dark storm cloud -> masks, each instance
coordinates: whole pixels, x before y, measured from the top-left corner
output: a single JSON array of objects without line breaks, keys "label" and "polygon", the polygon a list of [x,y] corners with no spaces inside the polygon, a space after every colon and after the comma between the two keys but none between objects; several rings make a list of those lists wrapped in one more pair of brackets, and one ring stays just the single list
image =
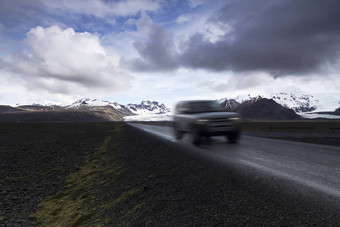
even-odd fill
[{"label": "dark storm cloud", "polygon": [[[339,43],[340,33],[340,2],[336,1],[317,1],[297,0],[275,1],[263,0],[261,1],[240,1],[234,2],[219,10],[215,16],[210,19],[214,23],[230,24],[232,31],[224,36],[223,39],[215,43],[209,42],[203,39],[201,35],[192,36],[188,43],[188,48],[182,59],[185,65],[191,67],[201,67],[216,70],[232,69],[237,71],[260,70],[270,71],[276,75],[295,73],[303,73],[314,70],[326,62],[332,62],[338,58],[340,47]],[[231,35],[233,40],[228,40]]]},{"label": "dark storm cloud", "polygon": [[[237,1],[230,2],[225,6],[214,13],[207,22],[223,28],[231,28],[216,41],[212,42],[206,38],[204,33],[197,33],[191,36],[188,41],[184,43],[184,50],[179,54],[175,55],[182,66],[196,69],[201,68],[216,71],[232,70],[237,71],[266,71],[276,76],[292,74],[303,74],[317,70],[325,64],[332,65],[339,59],[340,49],[340,1],[330,0],[319,1],[315,0],[286,0],[282,1],[262,0],[255,1],[251,0]],[[150,40],[145,43],[141,43],[136,47],[142,58],[139,63],[147,62],[144,67],[149,68],[157,66],[167,66],[164,62],[168,59],[163,58],[160,65],[158,61],[160,56],[170,56],[163,53],[168,47],[158,39]],[[172,58],[170,62],[174,62]]]},{"label": "dark storm cloud", "polygon": [[144,42],[136,41],[132,44],[142,58],[140,58],[131,60],[129,63],[133,70],[140,71],[169,71],[177,68],[179,63],[177,63],[175,46],[172,35],[162,26],[153,24],[147,24],[148,28],[147,37],[148,41]]}]

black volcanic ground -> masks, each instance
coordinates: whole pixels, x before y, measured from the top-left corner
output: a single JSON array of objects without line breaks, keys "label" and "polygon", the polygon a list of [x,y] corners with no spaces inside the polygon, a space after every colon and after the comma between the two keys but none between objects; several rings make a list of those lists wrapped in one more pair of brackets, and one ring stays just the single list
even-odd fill
[{"label": "black volcanic ground", "polygon": [[265,181],[242,173],[228,167],[220,167],[184,152],[178,146],[161,141],[123,123],[41,123],[31,124],[1,124],[0,131],[1,206],[0,213],[1,223],[5,226],[29,226],[39,224],[45,226],[56,225],[79,225],[92,226],[96,225],[165,226],[221,225],[234,226],[332,226],[339,221],[339,207],[326,206],[315,201],[299,196],[285,194],[278,187],[266,185]]}]

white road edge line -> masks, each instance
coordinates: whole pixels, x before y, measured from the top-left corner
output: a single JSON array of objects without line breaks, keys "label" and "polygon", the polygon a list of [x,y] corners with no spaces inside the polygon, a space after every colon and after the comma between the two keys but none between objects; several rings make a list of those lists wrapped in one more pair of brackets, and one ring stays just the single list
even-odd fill
[{"label": "white road edge line", "polygon": [[332,196],[340,197],[340,189],[323,185],[313,181],[304,179],[293,175],[278,171],[274,169],[266,167],[262,165],[245,160],[240,160],[240,164],[241,163],[252,168],[260,170],[264,172],[267,172],[273,175],[296,182],[302,185],[316,190]]},{"label": "white road edge line", "polygon": [[[331,187],[324,185],[319,184],[310,180],[303,179],[290,174],[284,173],[271,168],[266,167],[250,161],[244,160],[239,160],[238,162],[243,165],[249,167],[265,172],[272,174],[272,175],[280,177],[286,179],[291,180],[300,184],[324,193],[333,196],[340,197],[340,189]],[[157,132],[140,127],[136,125],[130,124],[128,125],[130,125],[137,128],[165,139],[169,140],[172,142],[176,142],[177,140],[173,138],[174,137],[163,133]],[[221,156],[221,160],[225,159],[227,157],[223,157],[220,154],[216,156]]]},{"label": "white road edge line", "polygon": [[172,142],[176,142],[176,139],[173,138],[173,136],[170,136],[166,134],[158,132],[153,131],[140,127],[136,125],[132,124],[129,123],[129,125],[133,126],[134,127],[147,132],[158,136],[165,139],[170,140]]}]

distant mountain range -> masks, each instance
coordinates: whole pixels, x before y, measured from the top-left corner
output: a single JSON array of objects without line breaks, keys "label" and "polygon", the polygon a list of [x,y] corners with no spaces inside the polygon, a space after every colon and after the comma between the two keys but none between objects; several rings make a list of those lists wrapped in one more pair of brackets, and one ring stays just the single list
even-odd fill
[{"label": "distant mountain range", "polygon": [[141,104],[128,104],[127,107],[131,112],[137,115],[152,114],[165,114],[171,112],[170,108],[168,108],[163,104],[156,101],[142,101]]},{"label": "distant mountain range", "polygon": [[57,105],[43,105],[39,104],[25,105],[17,105],[16,107],[6,106],[0,106],[0,121],[4,122],[20,122],[53,121],[121,121],[126,116],[169,113],[170,109],[163,104],[155,101],[144,101],[139,104],[134,104],[122,105],[115,102],[106,101],[95,99],[84,98],[74,102],[70,105],[61,106]]},{"label": "distant mountain range", "polygon": [[[239,97],[229,99],[227,98],[220,99],[219,102],[227,109],[232,109],[245,102],[247,102],[250,100],[256,100],[260,98],[265,98],[274,100],[277,103],[283,106],[293,110],[297,113],[311,112],[317,110],[319,105],[320,101],[312,95],[304,93],[300,89],[296,89],[286,92],[280,92],[272,94],[267,94],[255,96],[255,97],[250,95],[246,96],[237,96]],[[332,108],[336,109],[336,106]]]},{"label": "distant mountain range", "polygon": [[222,106],[226,109],[230,111],[239,111],[238,108],[241,105],[246,104],[253,103],[261,99],[269,99],[274,101],[282,106],[292,110],[299,115],[305,118],[340,118],[340,114],[334,110],[340,107],[340,97],[332,95],[328,96],[324,96],[320,99],[312,95],[302,91],[298,88],[286,88],[284,92],[269,93],[261,95],[255,96],[248,95],[244,96],[239,96],[235,98],[225,98],[218,100]]},{"label": "distant mountain range", "polygon": [[238,102],[234,99],[229,100],[227,99],[220,100],[220,104],[228,111],[236,112],[239,113],[242,119],[263,120],[289,120],[300,119],[301,117],[292,110],[279,104],[272,99],[263,98],[259,96],[258,97],[252,98],[241,103]]},{"label": "distant mountain range", "polygon": [[[47,105],[36,104],[28,105],[17,105],[16,107],[6,106],[0,106],[0,121],[30,121],[30,119],[39,120],[39,116],[47,122],[51,117],[52,121],[108,121],[123,120],[124,117],[135,120],[139,118],[146,120],[155,115],[159,116],[158,119],[163,119],[161,115],[170,115],[171,109],[156,101],[143,101],[139,104],[132,104],[122,105],[116,102],[97,99],[82,98],[69,105],[57,105],[53,104]],[[310,114],[305,112],[313,112],[317,117],[340,116],[340,107],[335,111],[331,111],[340,106],[339,101],[332,101],[330,111],[319,111],[319,106],[323,104],[315,97],[307,94],[298,89],[293,89],[287,92],[281,92],[259,96],[239,96],[235,98],[225,98],[218,100],[221,106],[228,111],[238,112],[242,118],[247,119],[280,120],[285,120],[298,119],[302,116],[310,118]]]},{"label": "distant mountain range", "polygon": [[162,103],[155,101],[143,101],[139,104],[134,104],[122,105],[116,102],[107,101],[96,99],[83,98],[76,101],[70,105],[58,106],[60,105],[43,105],[39,104],[25,105],[17,105],[17,107],[3,106],[3,110],[14,110],[43,111],[66,110],[95,110],[100,109],[107,108],[115,110],[123,116],[137,115],[152,114],[162,114],[170,112],[170,108],[168,108]]}]

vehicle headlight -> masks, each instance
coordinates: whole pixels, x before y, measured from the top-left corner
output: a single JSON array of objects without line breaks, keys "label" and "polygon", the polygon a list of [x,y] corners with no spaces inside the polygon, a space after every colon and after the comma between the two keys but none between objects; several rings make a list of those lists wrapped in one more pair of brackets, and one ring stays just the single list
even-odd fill
[{"label": "vehicle headlight", "polygon": [[195,121],[197,122],[195,123],[200,124],[205,124],[210,120],[204,119],[199,119]]},{"label": "vehicle headlight", "polygon": [[229,120],[233,121],[237,121],[241,119],[238,117],[232,117],[234,118],[229,118]]}]

